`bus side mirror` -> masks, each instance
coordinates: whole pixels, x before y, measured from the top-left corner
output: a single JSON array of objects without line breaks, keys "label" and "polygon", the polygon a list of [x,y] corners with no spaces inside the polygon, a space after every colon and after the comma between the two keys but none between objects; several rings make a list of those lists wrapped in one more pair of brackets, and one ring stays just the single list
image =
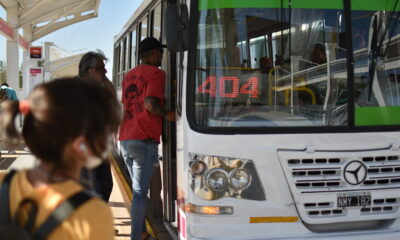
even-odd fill
[{"label": "bus side mirror", "polygon": [[179,5],[173,4],[167,6],[166,13],[166,19],[165,23],[167,48],[171,52],[185,51],[188,50],[189,42],[189,30],[188,32],[189,24],[189,18],[188,9],[186,4],[181,4]]}]

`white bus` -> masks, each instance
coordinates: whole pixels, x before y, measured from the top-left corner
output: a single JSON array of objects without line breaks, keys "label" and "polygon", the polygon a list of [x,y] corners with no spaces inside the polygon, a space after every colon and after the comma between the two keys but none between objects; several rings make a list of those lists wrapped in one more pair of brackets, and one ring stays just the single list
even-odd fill
[{"label": "white bus", "polygon": [[162,200],[157,199],[157,189],[150,196],[155,205],[162,203],[162,207],[155,207],[155,214],[162,218],[173,239],[400,239],[400,47],[399,0],[279,0],[186,0],[156,1],[145,0],[115,38],[115,48],[113,81],[119,89],[125,73],[139,63],[137,52],[138,42],[146,36],[153,36],[168,44],[168,53],[164,55],[162,68],[167,74],[166,98],[168,107],[177,110],[177,123],[165,122],[162,139]]}]

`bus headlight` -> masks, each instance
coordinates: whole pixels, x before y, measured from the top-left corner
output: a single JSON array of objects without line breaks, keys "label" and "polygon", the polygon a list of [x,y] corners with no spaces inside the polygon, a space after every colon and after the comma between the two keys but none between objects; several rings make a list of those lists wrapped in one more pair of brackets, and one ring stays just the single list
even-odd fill
[{"label": "bus headlight", "polygon": [[229,175],[229,183],[232,188],[236,190],[241,191],[249,187],[251,183],[251,176],[249,172],[245,169],[235,169],[231,171]]},{"label": "bus headlight", "polygon": [[223,157],[189,153],[191,160],[189,163],[189,169],[190,185],[195,195],[205,200],[214,200],[226,197],[241,199],[260,200],[265,200],[265,195],[254,164],[252,160],[227,157]]},{"label": "bus headlight", "polygon": [[207,173],[205,181],[206,181],[206,185],[212,190],[218,192],[223,192],[227,189],[228,185],[228,176],[227,172],[222,169],[214,168]]}]

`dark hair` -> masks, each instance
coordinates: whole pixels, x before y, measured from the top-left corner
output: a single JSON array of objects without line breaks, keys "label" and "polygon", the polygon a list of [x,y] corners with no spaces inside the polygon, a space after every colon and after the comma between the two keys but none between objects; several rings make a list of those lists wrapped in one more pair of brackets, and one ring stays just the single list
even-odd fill
[{"label": "dark hair", "polygon": [[160,41],[153,37],[148,37],[144,39],[139,43],[139,55],[142,59],[144,57],[153,50],[158,50],[166,47],[166,46],[161,44]]},{"label": "dark hair", "polygon": [[6,86],[9,87],[8,83],[4,82],[0,85],[2,86]]},{"label": "dark hair", "polygon": [[62,167],[63,152],[66,145],[75,138],[81,135],[86,138],[95,155],[99,156],[106,150],[107,144],[107,139],[111,133],[116,133],[121,119],[119,105],[115,97],[110,94],[105,88],[95,81],[88,80],[84,80],[79,77],[71,77],[58,79],[38,86],[31,93],[29,102],[30,108],[29,112],[25,117],[22,130],[22,136],[17,132],[15,124],[16,117],[19,112],[19,101],[8,101],[3,103],[3,124],[7,139],[16,141],[22,137],[26,144],[34,155],[43,161],[54,163],[56,167]]},{"label": "dark hair", "polygon": [[79,76],[82,77],[87,77],[88,75],[89,69],[99,67],[98,64],[99,61],[106,61],[108,60],[104,54],[101,50],[97,50],[96,52],[92,51],[91,51],[87,53],[83,56],[82,57],[79,64]]}]

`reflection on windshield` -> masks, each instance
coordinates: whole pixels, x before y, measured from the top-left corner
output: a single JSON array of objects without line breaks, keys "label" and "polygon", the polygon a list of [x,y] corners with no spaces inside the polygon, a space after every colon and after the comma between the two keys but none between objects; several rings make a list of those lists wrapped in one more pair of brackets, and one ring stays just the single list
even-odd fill
[{"label": "reflection on windshield", "polygon": [[[399,78],[398,74],[400,42],[399,41],[400,26],[397,25],[398,19],[395,19],[391,12],[353,11],[353,26],[355,29],[353,36],[355,57],[355,83],[357,99],[356,100],[356,105],[361,107],[374,106],[400,106],[399,89]],[[371,33],[369,37],[366,33]]]},{"label": "reflection on windshield", "polygon": [[[210,127],[272,127],[295,126],[347,126],[347,103],[348,99],[347,88],[347,70],[345,30],[342,10],[328,9],[236,9],[216,9],[200,10],[199,19],[195,88],[195,121],[199,126]],[[353,50],[355,62],[355,107],[376,106],[380,107],[399,106],[399,55],[400,47],[398,39],[400,26],[395,25],[398,20],[388,21],[389,12],[363,11],[354,11],[352,15],[353,19]],[[371,45],[371,23],[374,15],[377,20],[383,53],[376,56],[376,81],[372,81],[372,96],[368,99],[369,71]]]},{"label": "reflection on windshield", "polygon": [[[201,126],[301,126],[346,125],[346,108],[339,108],[347,102],[342,99],[346,92],[346,67],[343,24],[340,20],[343,12],[339,10],[314,10],[292,9],[290,23],[288,16],[288,9],[218,9],[200,11],[199,32],[196,77],[196,121]],[[329,72],[331,77],[327,78]]]}]

